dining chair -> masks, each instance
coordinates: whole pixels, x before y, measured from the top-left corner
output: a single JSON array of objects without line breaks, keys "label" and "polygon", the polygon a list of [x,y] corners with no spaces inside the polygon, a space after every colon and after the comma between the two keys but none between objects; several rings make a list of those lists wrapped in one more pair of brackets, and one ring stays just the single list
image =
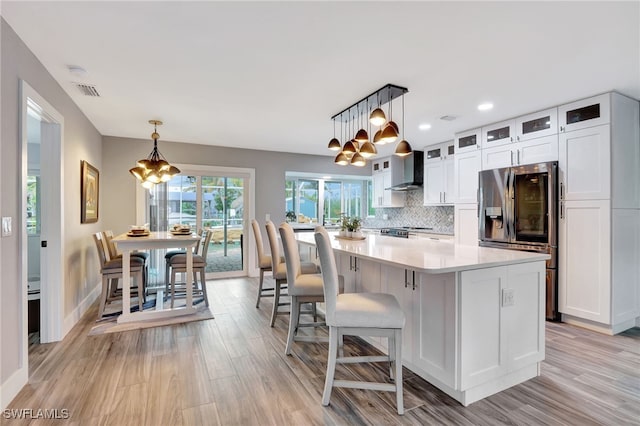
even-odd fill
[{"label": "dining chair", "polygon": [[[170,261],[173,256],[180,254],[186,254],[186,252],[183,248],[178,250],[172,250],[167,252],[164,257],[165,259],[165,292],[167,295],[169,291],[170,281]],[[197,244],[193,250],[193,254],[195,255],[199,254],[199,251],[202,244]],[[202,237],[204,229],[200,228],[197,232],[198,236]]]},{"label": "dining chair", "polygon": [[[291,299],[290,314],[288,333],[285,354],[289,356],[294,341],[318,342],[327,340],[319,337],[298,336],[298,330],[300,327],[319,326],[325,326],[325,322],[317,322],[316,307],[316,303],[324,301],[324,296],[322,276],[320,273],[307,273],[303,272],[298,245],[292,228],[288,223],[284,222],[279,227],[285,257],[286,269],[286,277],[288,288],[288,293]],[[301,307],[305,303],[311,303],[313,307],[314,322],[310,323],[300,323]]]},{"label": "dining chair", "polygon": [[[113,242],[114,235],[112,230],[106,230],[102,231],[103,237],[103,245],[106,249],[106,253],[108,256],[108,260],[121,259],[123,255],[118,251],[116,246]],[[144,260],[143,281],[144,297],[144,301],[146,301],[146,294],[148,278],[148,269],[147,260],[149,256],[148,252],[140,251],[135,251],[130,253],[130,257],[133,258],[135,257]],[[118,289],[112,287],[111,291],[114,292]]]},{"label": "dining chair", "polygon": [[[272,221],[267,221],[265,225],[270,246],[272,266],[272,274],[275,282],[274,287],[274,300],[270,326],[274,326],[277,315],[288,313],[279,310],[279,307],[289,305],[289,303],[284,302],[280,302],[280,297],[288,294],[283,294],[282,290],[288,290],[288,283],[287,286],[282,285],[287,283],[287,273],[285,257],[280,255],[280,245],[276,228]],[[318,269],[316,264],[312,262],[304,262],[301,265],[302,272],[310,274],[317,273]]]},{"label": "dining chair", "polygon": [[[339,281],[335,259],[329,236],[318,229],[314,235],[319,256],[323,280],[326,322],[329,327],[329,350],[326,377],[322,400],[322,405],[328,407],[333,387],[341,387],[396,392],[397,411],[400,416],[404,414],[402,379],[402,334],[405,322],[405,316],[397,300],[393,295],[381,293],[339,293]],[[336,364],[359,363],[370,363],[372,362],[390,362],[390,376],[394,383],[386,383],[349,380],[335,380]],[[388,354],[380,356],[357,356],[347,357],[339,353],[339,341],[343,335],[387,337],[388,341]]]},{"label": "dining chair", "polygon": [[256,243],[256,247],[258,259],[258,263],[260,274],[257,296],[256,308],[259,308],[260,300],[263,297],[274,297],[274,288],[263,288],[264,277],[264,273],[272,271],[272,263],[271,256],[265,253],[263,241],[257,220],[253,219],[252,218],[251,223]]},{"label": "dining chair", "polygon": [[[203,244],[200,254],[194,254],[192,260],[193,284],[186,284],[191,281],[189,277],[185,277],[185,281],[184,288],[178,288],[178,284],[176,281],[176,273],[187,273],[186,257],[186,253],[179,253],[172,256],[169,261],[170,273],[171,277],[170,281],[171,299],[171,308],[173,308],[176,297],[176,290],[186,293],[186,285],[194,285],[194,295],[201,295],[204,299],[206,306],[209,306],[206,285],[206,277],[207,255],[213,232],[206,228],[203,232]],[[198,281],[197,276],[199,272],[200,276],[200,286],[198,286]]]},{"label": "dining chair", "polygon": [[[98,311],[98,319],[103,317],[106,304],[117,298],[112,288],[117,287],[119,279],[123,278],[122,257],[108,260],[105,248],[106,244],[102,232],[93,233],[93,238],[97,249],[100,266],[100,272],[102,276],[102,287],[99,310]],[[137,289],[138,297],[138,308],[142,312],[144,296],[143,278],[144,260],[140,258],[130,257],[130,274],[134,279],[136,286],[131,287]],[[127,286],[127,283],[122,284]]]}]

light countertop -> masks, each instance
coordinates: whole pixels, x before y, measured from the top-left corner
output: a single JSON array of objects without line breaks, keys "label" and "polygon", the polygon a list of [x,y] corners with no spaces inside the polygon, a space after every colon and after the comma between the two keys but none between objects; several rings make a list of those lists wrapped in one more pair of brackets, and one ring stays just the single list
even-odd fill
[{"label": "light countertop", "polygon": [[[332,245],[335,251],[373,260],[378,262],[426,273],[445,273],[522,263],[545,260],[551,257],[547,254],[474,246],[464,246],[454,244],[453,240],[442,239],[438,240],[427,238],[404,239],[374,234],[366,234],[366,240],[348,240],[335,238],[337,232],[330,232]],[[314,233],[299,233],[295,235],[299,243],[308,245],[315,246]]]}]

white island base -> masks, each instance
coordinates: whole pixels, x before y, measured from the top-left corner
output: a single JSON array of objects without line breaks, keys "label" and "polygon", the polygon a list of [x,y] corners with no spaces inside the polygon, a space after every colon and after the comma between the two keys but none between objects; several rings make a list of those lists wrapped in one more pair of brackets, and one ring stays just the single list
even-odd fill
[{"label": "white island base", "polygon": [[[369,236],[366,243],[333,241],[339,273],[345,277],[345,292],[382,292],[394,294],[405,311],[407,320],[403,333],[403,365],[465,406],[539,375],[541,362],[544,358],[545,284],[545,260],[548,255],[477,247],[458,246],[448,242],[419,239],[398,241],[389,237]],[[386,339],[371,337],[367,341],[386,352]],[[312,235],[298,235],[299,243],[313,244]]]}]

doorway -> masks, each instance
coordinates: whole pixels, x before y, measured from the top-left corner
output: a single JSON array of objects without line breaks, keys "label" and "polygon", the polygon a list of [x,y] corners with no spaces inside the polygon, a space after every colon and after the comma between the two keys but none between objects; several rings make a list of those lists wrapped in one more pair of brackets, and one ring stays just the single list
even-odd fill
[{"label": "doorway", "polygon": [[[27,365],[28,347],[29,341],[43,343],[58,341],[62,338],[63,328],[63,245],[62,206],[63,182],[61,166],[62,158],[63,116],[25,82],[21,80],[21,135],[22,153],[21,176],[21,215],[16,230],[20,232],[22,266],[21,271],[22,299],[22,335],[25,341],[22,347],[24,364]],[[40,161],[46,157],[47,161]]]}]

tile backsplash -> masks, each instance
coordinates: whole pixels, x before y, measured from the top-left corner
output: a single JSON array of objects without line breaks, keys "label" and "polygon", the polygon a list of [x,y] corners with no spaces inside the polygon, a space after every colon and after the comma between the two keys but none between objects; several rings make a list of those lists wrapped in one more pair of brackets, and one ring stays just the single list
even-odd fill
[{"label": "tile backsplash", "polygon": [[[407,226],[420,227],[432,227],[434,233],[454,235],[454,206],[423,206],[423,190],[406,191],[406,198],[405,207],[399,208],[380,208],[376,209],[375,217],[369,217],[364,222],[364,226],[372,228],[395,227]],[[384,218],[386,214],[387,219]]]}]

